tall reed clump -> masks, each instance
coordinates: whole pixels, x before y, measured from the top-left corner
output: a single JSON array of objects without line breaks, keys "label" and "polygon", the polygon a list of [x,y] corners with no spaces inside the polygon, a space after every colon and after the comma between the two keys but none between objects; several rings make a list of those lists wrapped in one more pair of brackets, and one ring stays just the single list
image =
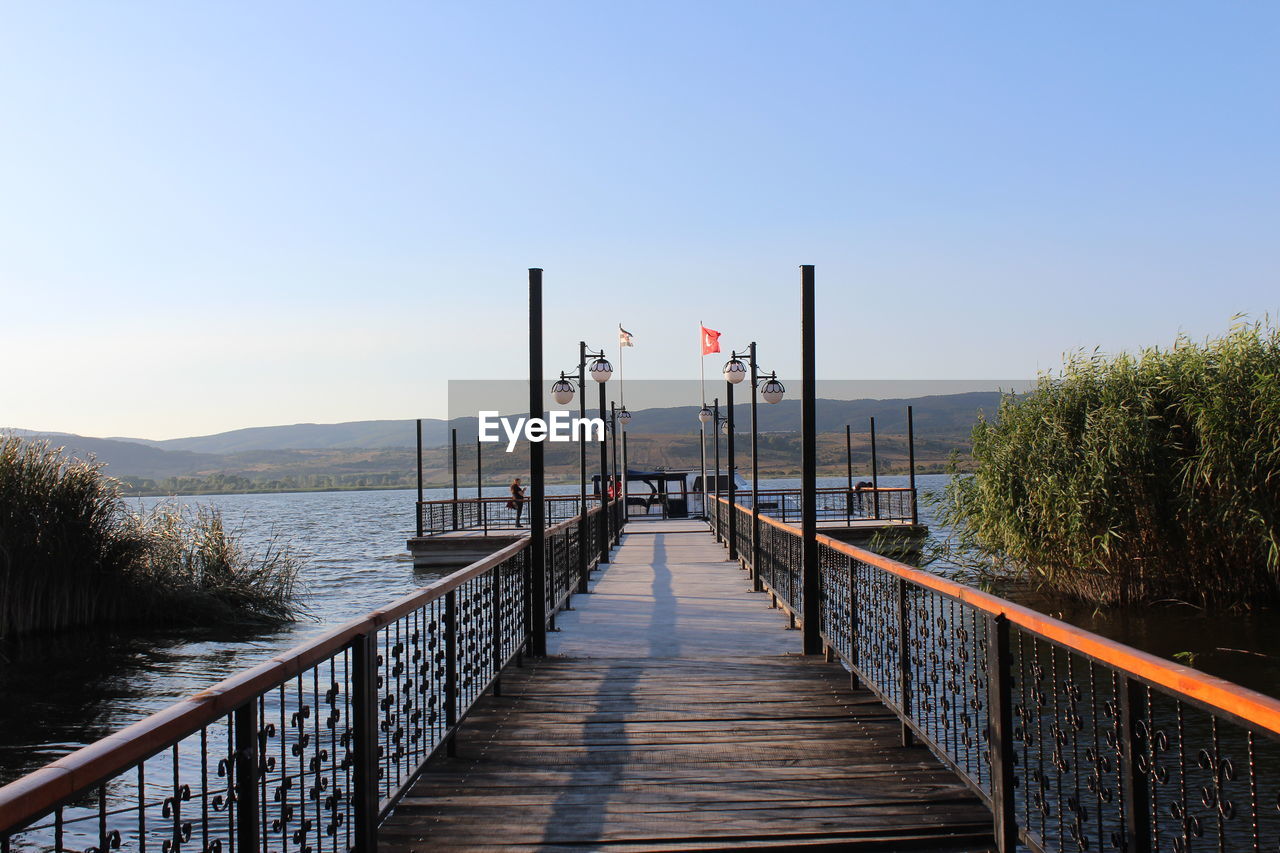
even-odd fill
[{"label": "tall reed clump", "polygon": [[995,420],[981,420],[973,432],[974,475],[954,477],[942,501],[943,517],[960,542],[1002,573],[1032,578],[1048,589],[1100,605],[1129,605],[1172,599],[1218,608],[1280,603],[1280,333],[1269,320],[1237,325],[1224,336],[1199,345],[1181,336],[1170,349],[1149,348],[1136,356],[1075,355],[1057,376],[1042,376],[1033,393],[1004,399]]},{"label": "tall reed clump", "polygon": [[272,544],[264,554],[247,554],[211,508],[187,512],[167,504],[146,515],[130,513],[121,497],[118,482],[103,475],[98,464],[71,459],[46,443],[0,436],[0,637],[83,626],[133,622],[199,624],[238,618],[279,620],[293,618],[299,610],[295,589],[300,562]]}]

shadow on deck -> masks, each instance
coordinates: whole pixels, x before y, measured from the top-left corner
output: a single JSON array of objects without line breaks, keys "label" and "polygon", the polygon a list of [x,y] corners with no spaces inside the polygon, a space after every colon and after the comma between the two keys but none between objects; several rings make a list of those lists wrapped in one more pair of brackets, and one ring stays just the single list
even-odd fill
[{"label": "shadow on deck", "polygon": [[559,616],[560,631],[549,638],[549,656],[503,674],[502,695],[482,698],[460,729],[456,757],[437,756],[379,832],[383,850],[424,851],[444,848],[657,850],[792,847],[893,850],[968,851],[991,848],[991,813],[926,749],[901,747],[899,722],[868,691],[851,689],[849,676],[839,665],[796,654],[800,632],[787,631],[785,617],[749,590],[749,580],[700,527],[683,521],[632,526],[591,595],[575,598],[578,609]]}]

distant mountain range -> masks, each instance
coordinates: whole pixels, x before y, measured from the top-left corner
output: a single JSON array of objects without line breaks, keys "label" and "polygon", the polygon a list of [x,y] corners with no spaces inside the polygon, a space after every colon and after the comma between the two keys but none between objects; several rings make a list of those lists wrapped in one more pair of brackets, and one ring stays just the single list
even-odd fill
[{"label": "distant mountain range", "polygon": [[[416,446],[415,422],[411,420],[375,420],[328,424],[302,424],[245,428],[211,435],[163,440],[116,438],[110,440],[142,444],[167,451],[184,451],[208,454],[231,454],[257,450],[338,450],[402,448]],[[445,420],[431,419],[423,421],[424,445],[433,446],[445,444],[449,439]]]},{"label": "distant mountain range", "polygon": [[[264,488],[319,488],[409,485],[413,480],[414,421],[406,419],[246,428],[205,436],[164,440],[101,438],[12,428],[0,430],[32,438],[44,438],[81,458],[91,456],[106,464],[109,473],[140,491],[171,491],[196,488],[194,480],[214,478],[220,489],[247,488],[246,484],[263,484]],[[870,417],[876,417],[877,432],[886,437],[906,433],[906,406],[912,405],[918,444],[936,455],[967,446],[968,436],[981,410],[993,416],[1000,402],[999,392],[976,392],[892,400],[818,400],[818,432],[841,434],[848,423],[855,434],[867,433]],[[697,406],[684,406],[636,411],[628,431],[635,436],[670,436],[674,445],[698,433]],[[423,420],[424,446],[432,450],[429,467],[438,468],[443,461],[434,459],[448,443],[450,426],[457,428],[462,445],[474,448],[476,418],[463,418],[450,423],[436,418]],[[801,402],[792,398],[774,406],[759,404],[759,428],[762,433],[794,433],[800,430]],[[737,432],[749,432],[749,403],[734,405]]]}]

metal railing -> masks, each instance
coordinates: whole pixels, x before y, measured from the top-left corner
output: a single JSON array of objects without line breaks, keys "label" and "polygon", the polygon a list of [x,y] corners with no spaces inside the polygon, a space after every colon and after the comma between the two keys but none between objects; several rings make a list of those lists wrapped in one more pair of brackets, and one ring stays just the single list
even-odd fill
[{"label": "metal railing", "polygon": [[[1280,701],[1110,640],[997,597],[819,534],[816,539],[820,572],[820,635],[830,657],[839,659],[902,720],[904,742],[922,741],[992,809],[999,849],[1012,851],[1019,843],[1033,850],[1224,851],[1276,850],[1280,843]],[[801,531],[772,518],[761,517],[759,566],[750,566],[751,547],[738,547],[744,563],[793,622],[803,618]],[[751,511],[738,505],[738,530],[750,535]],[[722,498],[718,507],[723,527],[730,509]]]},{"label": "metal railing", "polygon": [[[503,667],[520,659],[532,634],[547,627],[532,624],[530,539],[526,538],[364,617],[348,623],[60,759],[0,789],[0,850],[78,850],[95,853],[117,850],[226,853],[268,851],[315,853],[374,849],[378,825],[408,789],[429,757],[440,749],[452,750],[457,727],[479,696],[491,687],[500,692]],[[597,505],[582,526],[575,518],[547,528],[545,542],[546,612],[551,623],[597,560],[605,516]],[[610,504],[613,531],[625,523],[620,500]],[[590,538],[580,561],[583,534]]]},{"label": "metal railing", "polygon": [[[434,500],[417,502],[417,536],[430,536],[458,530],[517,530],[517,512],[509,497],[487,497]],[[546,522],[549,527],[576,517],[579,513],[581,498],[575,495],[546,496],[544,500]],[[519,522],[527,527],[529,520],[529,506],[526,500],[520,509]],[[588,496],[588,505],[598,505],[599,496]]]},{"label": "metal railing", "polygon": [[[853,521],[870,520],[917,522],[917,506],[915,489],[907,487],[858,489],[838,488],[821,488],[816,490],[816,512],[819,521],[842,521],[850,525]],[[785,522],[799,522],[802,510],[802,495],[800,489],[771,489],[759,491],[759,512]],[[749,489],[738,489],[736,497],[739,504],[749,509],[752,505],[752,495]]]}]

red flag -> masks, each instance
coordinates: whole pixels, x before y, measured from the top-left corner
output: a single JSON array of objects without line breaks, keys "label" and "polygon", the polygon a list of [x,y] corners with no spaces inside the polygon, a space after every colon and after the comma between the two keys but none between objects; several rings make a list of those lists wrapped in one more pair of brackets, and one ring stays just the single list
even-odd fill
[{"label": "red flag", "polygon": [[721,351],[718,341],[721,333],[701,326],[701,347],[702,355],[713,353],[718,353]]}]

